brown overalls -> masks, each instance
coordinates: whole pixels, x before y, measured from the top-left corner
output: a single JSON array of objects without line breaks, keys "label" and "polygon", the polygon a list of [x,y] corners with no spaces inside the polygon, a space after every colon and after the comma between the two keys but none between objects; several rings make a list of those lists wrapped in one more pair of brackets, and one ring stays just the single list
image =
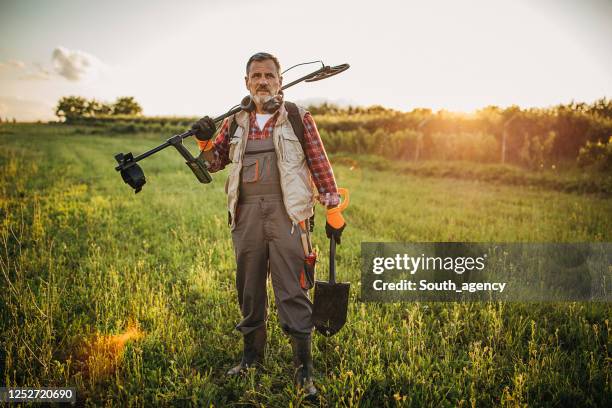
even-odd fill
[{"label": "brown overalls", "polygon": [[307,291],[301,288],[299,278],[304,262],[304,252],[301,242],[299,228],[292,223],[284,206],[276,155],[272,136],[262,140],[247,140],[241,171],[238,206],[236,213],[236,227],[232,232],[232,236],[237,264],[236,286],[243,319],[236,327],[242,334],[247,334],[260,327],[264,326],[267,318],[267,300],[266,285],[268,273],[270,273],[281,327],[286,334],[299,336],[311,333],[313,327],[311,318],[312,304]]}]

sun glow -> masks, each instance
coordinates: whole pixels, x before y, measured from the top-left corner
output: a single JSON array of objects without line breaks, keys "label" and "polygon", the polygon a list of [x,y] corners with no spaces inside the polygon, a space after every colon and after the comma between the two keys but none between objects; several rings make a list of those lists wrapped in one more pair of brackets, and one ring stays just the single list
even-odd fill
[{"label": "sun glow", "polygon": [[126,344],[131,341],[135,341],[144,337],[144,333],[141,331],[136,323],[130,323],[125,331],[121,333],[112,335],[102,334],[97,334],[91,337],[84,339],[77,354],[77,361],[82,365],[81,369],[90,379],[97,379],[106,378],[114,372],[122,360]]}]

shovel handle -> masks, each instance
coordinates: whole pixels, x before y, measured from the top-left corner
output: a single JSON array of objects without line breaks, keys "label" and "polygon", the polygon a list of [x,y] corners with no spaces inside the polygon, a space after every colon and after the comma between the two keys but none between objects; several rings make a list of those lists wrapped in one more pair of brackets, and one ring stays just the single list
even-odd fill
[{"label": "shovel handle", "polygon": [[[329,284],[336,284],[336,267],[335,263],[336,243],[333,237],[330,240],[330,256],[329,279]],[[344,198],[338,207],[334,209],[327,211],[334,211],[332,210],[342,211],[348,207],[349,203],[349,193],[348,189],[344,188],[338,188],[338,194]]]},{"label": "shovel handle", "polygon": [[330,240],[330,256],[329,261],[330,259],[329,274],[329,283],[331,284],[335,284],[336,282],[336,266],[335,262],[336,244],[335,239],[332,237]]}]

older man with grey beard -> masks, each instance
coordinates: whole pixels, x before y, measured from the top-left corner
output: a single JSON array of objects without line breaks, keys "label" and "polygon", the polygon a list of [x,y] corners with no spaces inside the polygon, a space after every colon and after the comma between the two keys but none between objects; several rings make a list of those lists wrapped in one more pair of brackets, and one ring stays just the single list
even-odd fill
[{"label": "older man with grey beard", "polygon": [[[246,67],[245,83],[251,97],[251,105],[224,121],[214,141],[215,124],[207,115],[193,125],[203,158],[210,163],[208,171],[217,172],[232,162],[226,186],[228,201],[228,216],[237,263],[236,286],[243,319],[235,328],[242,333],[244,342],[243,355],[240,363],[228,371],[227,375],[237,375],[247,368],[263,361],[266,338],[267,304],[266,284],[268,275],[271,276],[279,319],[283,330],[291,338],[296,374],[296,385],[312,398],[317,392],[313,382],[313,367],[311,354],[312,308],[304,266],[305,252],[301,238],[307,227],[316,200],[330,209],[337,207],[340,201],[334,175],[316,126],[310,113],[294,104],[283,101],[281,89],[282,79],[278,59],[269,53],[258,53],[249,58]],[[342,232],[346,225],[340,211],[327,211],[326,235],[340,243]]]}]

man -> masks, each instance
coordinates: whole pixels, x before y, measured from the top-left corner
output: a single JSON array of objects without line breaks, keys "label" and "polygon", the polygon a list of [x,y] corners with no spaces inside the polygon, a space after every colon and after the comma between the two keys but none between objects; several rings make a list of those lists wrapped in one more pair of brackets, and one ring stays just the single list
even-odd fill
[{"label": "man", "polygon": [[[233,162],[226,185],[229,219],[237,264],[236,282],[239,302],[243,318],[236,328],[243,334],[244,346],[242,360],[237,366],[228,371],[227,375],[236,375],[253,365],[263,361],[266,338],[267,303],[266,284],[268,272],[271,276],[280,321],[283,331],[291,337],[296,373],[296,385],[311,397],[317,392],[312,379],[313,370],[311,357],[312,305],[303,280],[305,253],[301,238],[304,222],[312,216],[316,198],[330,210],[340,203],[333,172],[312,116],[302,108],[298,108],[304,135],[296,135],[287,108],[296,109],[282,100],[280,66],[276,57],[267,53],[257,53],[247,60],[245,82],[252,101],[251,112],[244,110],[225,120],[214,142],[215,124],[207,115],[193,125],[203,157],[210,163],[209,170],[214,173]],[[339,244],[345,223],[340,212],[332,212],[327,216],[326,233]]]}]

